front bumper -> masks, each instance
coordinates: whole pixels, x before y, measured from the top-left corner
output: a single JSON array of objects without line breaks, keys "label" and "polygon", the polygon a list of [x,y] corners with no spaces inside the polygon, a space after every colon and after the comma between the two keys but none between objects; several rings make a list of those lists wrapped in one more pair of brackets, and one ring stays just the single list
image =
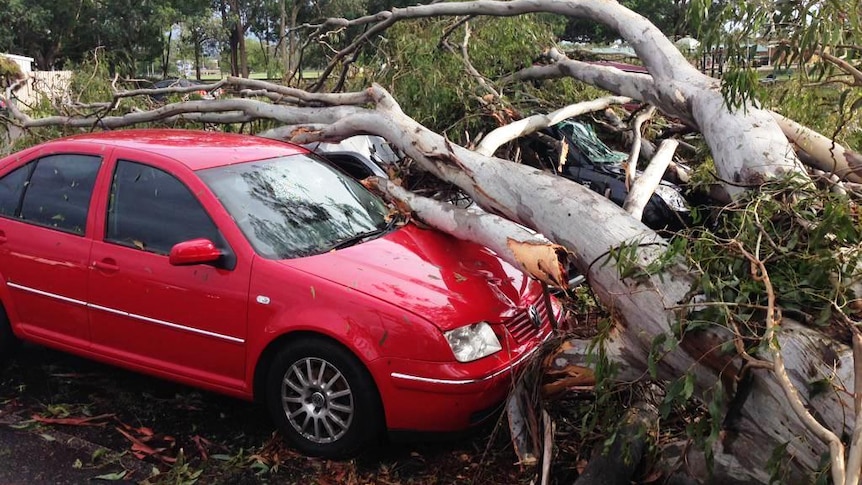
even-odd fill
[{"label": "front bumper", "polygon": [[371,371],[376,376],[385,411],[387,426],[390,431],[431,432],[445,432],[460,431],[478,424],[494,414],[488,410],[497,409],[513,386],[518,373],[530,359],[534,357],[544,341],[552,335],[550,328],[545,328],[541,336],[515,348],[505,349],[490,357],[467,363],[436,363],[399,359],[381,359],[371,364]]}]

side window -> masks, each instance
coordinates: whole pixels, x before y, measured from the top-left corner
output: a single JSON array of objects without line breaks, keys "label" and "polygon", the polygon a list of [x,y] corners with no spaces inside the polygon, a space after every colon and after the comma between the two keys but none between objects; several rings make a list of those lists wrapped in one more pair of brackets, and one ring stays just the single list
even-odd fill
[{"label": "side window", "polygon": [[[28,182],[24,183],[23,198],[18,216],[27,221],[77,234],[84,234],[89,206],[95,182],[101,163],[101,158],[94,156],[63,154],[49,156],[39,159],[31,174]],[[12,175],[23,177],[13,172]]]},{"label": "side window", "polygon": [[147,165],[121,160],[117,166],[112,185],[107,217],[107,230],[106,237],[108,241],[166,255],[175,244],[197,238],[208,238],[220,247],[224,246],[216,227],[197,199],[185,185],[169,173]]},{"label": "side window", "polygon": [[19,168],[0,178],[0,215],[11,217],[19,217],[24,191],[30,177],[32,171],[35,166],[35,162],[31,162]]}]

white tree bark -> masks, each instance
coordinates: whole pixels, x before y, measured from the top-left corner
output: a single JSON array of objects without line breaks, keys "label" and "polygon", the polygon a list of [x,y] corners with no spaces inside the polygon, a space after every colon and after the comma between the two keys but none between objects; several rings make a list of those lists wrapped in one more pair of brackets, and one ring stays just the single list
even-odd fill
[{"label": "white tree bark", "polygon": [[649,71],[649,76],[622,73],[611,68],[601,69],[596,66],[573,63],[556,66],[560,71],[619,94],[649,102],[671,116],[676,116],[697,127],[703,134],[711,150],[719,176],[729,183],[727,190],[732,195],[737,195],[750,186],[757,186],[766,180],[789,173],[803,174],[798,159],[769,113],[751,106],[730,113],[720,90],[719,81],[701,73],[689,63],[668,38],[645,18],[615,2],[599,2],[591,0],[512,0],[508,1],[479,0],[471,2],[447,2],[401,8],[353,20],[331,19],[324,24],[341,27],[355,25],[390,25],[397,20],[438,16],[474,16],[479,15],[514,16],[527,13],[546,12],[573,17],[587,18],[604,24],[616,31],[632,47]]},{"label": "white tree bark", "polygon": [[661,144],[647,168],[635,181],[626,197],[623,208],[638,220],[642,219],[644,209],[652,195],[658,186],[674,155],[678,143],[674,140],[665,140]]},{"label": "white tree bark", "polygon": [[362,182],[366,186],[383,194],[397,205],[411,211],[425,224],[464,240],[475,242],[492,250],[502,259],[536,279],[557,288],[566,289],[568,285],[567,268],[567,250],[561,246],[553,243],[531,231],[508,220],[475,208],[458,208],[451,204],[412,194],[394,183],[377,177],[372,177]]},{"label": "white tree bark", "polygon": [[812,160],[816,163],[815,167],[828,173],[834,173],[839,177],[855,183],[862,183],[862,155],[850,150],[830,139],[777,113],[771,112],[773,116],[789,140],[810,155]]},{"label": "white tree bark", "polygon": [[567,119],[588,113],[605,109],[614,104],[623,104],[629,102],[630,98],[619,96],[615,97],[607,97],[573,104],[547,114],[541,114],[530,116],[495,129],[486,135],[475,148],[475,152],[488,156],[492,156],[500,146],[508,142],[554,125]]}]

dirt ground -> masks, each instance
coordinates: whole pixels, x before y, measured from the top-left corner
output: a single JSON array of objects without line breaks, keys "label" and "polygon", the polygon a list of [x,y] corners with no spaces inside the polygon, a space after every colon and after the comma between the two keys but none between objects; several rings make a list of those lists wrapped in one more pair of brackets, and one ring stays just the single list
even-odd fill
[{"label": "dirt ground", "polygon": [[[468,438],[434,443],[389,444],[371,450],[351,461],[330,461],[305,457],[283,446],[261,406],[112,368],[40,347],[27,345],[0,373],[0,484],[79,483],[94,480],[127,483],[179,484],[200,483],[248,484],[263,483],[340,484],[514,484],[529,483],[536,470],[517,465],[506,426],[487,426],[470,434]],[[571,483],[575,475],[563,461],[556,460],[552,483]]]}]

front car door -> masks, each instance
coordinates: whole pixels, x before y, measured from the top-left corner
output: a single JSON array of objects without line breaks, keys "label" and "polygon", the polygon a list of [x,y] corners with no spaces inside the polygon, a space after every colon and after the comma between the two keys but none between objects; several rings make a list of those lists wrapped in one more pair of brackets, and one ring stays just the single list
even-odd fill
[{"label": "front car door", "polygon": [[5,285],[6,309],[20,331],[42,342],[85,349],[89,344],[88,312],[86,308],[88,265],[94,228],[88,222],[91,203],[103,156],[86,153],[88,147],[69,147],[79,152],[39,153],[12,166],[0,178],[0,270]]},{"label": "front car door", "polygon": [[[93,244],[90,280],[91,321],[93,349],[103,354],[151,371],[220,390],[236,392],[244,383],[247,300],[251,263],[236,256],[196,194],[206,190],[201,182],[184,168],[172,168],[172,164],[157,160],[139,161],[140,155],[118,151],[107,199],[102,204],[104,220],[100,238]],[[198,264],[186,266],[174,266],[169,263],[168,253],[175,244],[197,238],[208,238],[227,256],[217,265]],[[178,173],[183,173],[187,182],[194,185],[193,190],[179,178]]]}]

